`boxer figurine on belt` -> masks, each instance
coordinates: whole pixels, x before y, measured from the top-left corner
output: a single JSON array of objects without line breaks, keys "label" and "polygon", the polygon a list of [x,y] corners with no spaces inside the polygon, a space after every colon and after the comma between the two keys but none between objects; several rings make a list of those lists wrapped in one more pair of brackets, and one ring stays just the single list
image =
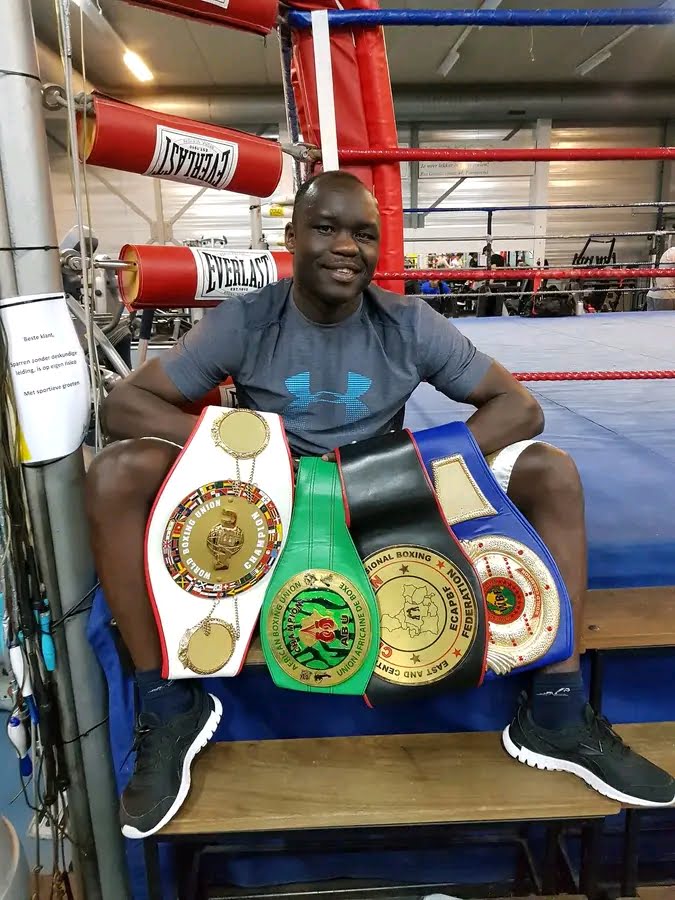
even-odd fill
[{"label": "boxer figurine on belt", "polygon": [[[197,420],[180,409],[188,401],[196,400],[231,375],[242,407],[282,416],[293,454],[331,457],[335,448],[402,427],[405,402],[424,380],[448,397],[477,407],[467,424],[483,455],[491,455],[492,473],[548,546],[566,585],[579,623],[587,580],[583,493],[575,463],[563,452],[534,438],[543,430],[543,414],[535,398],[498,363],[476,349],[451,323],[423,302],[387,292],[370,284],[379,256],[379,215],[376,201],[357,178],[344,172],[327,172],[300,187],[285,245],[294,256],[294,277],[227,300],[211,311],[167,354],[147,362],[114,388],[103,407],[108,434],[120,440],[97,456],[88,475],[88,508],[97,569],[108,603],[133,660],[140,699],[135,770],[120,802],[123,833],[140,839],[157,831],[176,814],[189,789],[190,762],[203,742],[200,735],[212,732],[219,716],[210,697],[195,680],[164,681],[160,676],[161,650],[145,583],[143,560],[144,531],[153,499]],[[607,721],[587,705],[576,650],[568,660],[535,672],[529,697],[523,697],[503,740],[508,752],[523,763],[575,773],[604,795],[639,805],[660,806],[675,803],[675,779],[624,745]]]}]

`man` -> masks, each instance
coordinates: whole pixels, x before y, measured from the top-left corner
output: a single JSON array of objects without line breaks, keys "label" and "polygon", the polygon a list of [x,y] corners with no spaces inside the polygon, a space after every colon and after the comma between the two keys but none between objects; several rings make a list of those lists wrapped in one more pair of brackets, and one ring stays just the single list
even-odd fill
[{"label": "man", "polygon": [[[157,831],[175,814],[189,791],[191,761],[212,734],[220,718],[212,698],[195,680],[162,681],[160,644],[144,581],[143,534],[154,497],[197,420],[180,408],[232,375],[241,406],[281,414],[294,455],[320,454],[332,458],[335,447],[402,427],[405,402],[420,382],[426,381],[454,400],[471,403],[478,409],[467,422],[483,453],[491,455],[494,474],[540,534],[556,559],[578,616],[586,584],[586,551],[582,489],[571,458],[547,444],[530,441],[543,427],[543,414],[535,398],[499,364],[480,352],[445,319],[423,303],[370,287],[379,252],[379,215],[375,199],[354,176],[327,172],[303,185],[296,197],[292,223],[287,226],[286,246],[294,256],[294,278],[227,301],[208,314],[170,353],[146,363],[112,391],[103,408],[109,434],[126,439],[105,449],[92,464],[88,479],[88,506],[96,564],[109,606],[134,662],[141,710],[137,727],[135,771],[121,799],[122,832],[129,837],[144,837]],[[586,706],[577,652],[569,660],[536,674],[530,704],[524,697],[504,740],[510,753],[526,763],[575,772],[605,794],[662,805],[675,799],[675,780],[624,746],[607,723]],[[371,384],[356,410],[346,389],[348,372],[357,372]],[[295,375],[309,375],[313,401],[294,405]]]},{"label": "man", "polygon": [[[647,295],[645,308],[649,311],[654,311],[675,310],[675,278],[655,278],[653,287],[649,291]],[[670,268],[675,264],[675,245],[664,252],[660,259],[659,266]]]},{"label": "man", "polygon": [[[486,294],[478,298],[476,316],[479,317],[496,317],[502,315],[504,299],[499,295],[509,291],[509,286],[508,282],[492,280],[485,285]],[[490,258],[490,269],[494,271],[505,266],[505,261],[502,255],[495,253]]]},{"label": "man", "polygon": [[[433,280],[429,279],[422,282],[420,286],[420,294],[425,295],[426,302],[436,311],[445,317],[449,311],[445,307],[449,304],[444,298],[453,292],[447,281],[435,279]],[[442,264],[441,269],[446,267]]]}]

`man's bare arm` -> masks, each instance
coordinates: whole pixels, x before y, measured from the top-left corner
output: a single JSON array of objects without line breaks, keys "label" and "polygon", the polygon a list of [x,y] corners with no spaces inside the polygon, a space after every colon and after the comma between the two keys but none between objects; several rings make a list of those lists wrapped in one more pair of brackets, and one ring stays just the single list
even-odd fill
[{"label": "man's bare arm", "polygon": [[103,404],[103,419],[108,434],[115,439],[153,436],[184,444],[194,427],[197,417],[183,412],[179,407],[187,402],[185,397],[179,392],[164,370],[158,359],[151,359],[116,385]]},{"label": "man's bare arm", "polygon": [[521,440],[531,439],[542,432],[544,425],[544,415],[539,403],[533,395],[503,367],[498,362],[493,362],[486,374],[466,401],[479,408],[466,422],[484,455],[489,454]]}]

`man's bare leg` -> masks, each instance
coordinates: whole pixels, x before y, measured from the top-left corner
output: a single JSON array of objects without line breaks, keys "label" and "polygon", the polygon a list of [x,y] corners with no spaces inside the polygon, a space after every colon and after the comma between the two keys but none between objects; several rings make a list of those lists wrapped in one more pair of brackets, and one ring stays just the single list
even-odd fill
[{"label": "man's bare leg", "polygon": [[91,540],[98,576],[107,601],[125,644],[138,671],[158,669],[162,662],[158,633],[146,586],[144,564],[144,539],[147,520],[156,495],[181,449],[164,441],[149,439],[136,439],[119,442],[105,449],[94,459],[87,475],[86,498]]},{"label": "man's bare leg", "polygon": [[546,667],[548,672],[571,672],[579,670],[579,642],[587,584],[587,545],[582,484],[575,463],[566,453],[545,443],[534,443],[520,455],[515,464],[508,489],[508,495],[538,533],[554,558],[568,591],[573,608],[575,644],[574,651],[568,660]]},{"label": "man's bare leg", "polygon": [[153,501],[181,448],[164,441],[153,439],[135,439],[113,444],[96,457],[87,474],[86,497],[92,544],[98,575],[111,611],[135,666],[141,712],[136,737],[136,761],[133,775],[122,796],[120,813],[125,837],[143,838],[156,832],[176,814],[189,791],[191,761],[215,731],[222,713],[220,701],[204,692],[199,683],[189,679],[172,681],[162,679],[160,670],[162,659],[157,629],[145,582],[144,551],[145,528]]},{"label": "man's bare leg", "polygon": [[543,443],[536,443],[523,451],[514,466],[508,489],[509,496],[535,528],[555,559],[571,599],[575,623],[575,646],[572,655],[566,660],[535,672],[529,706],[522,702],[513,721],[504,731],[503,742],[509,754],[529,765],[576,774],[601,793],[620,801],[645,806],[675,805],[675,778],[625,746],[606,721],[595,715],[587,704],[580,671],[579,640],[587,582],[587,552],[582,485],[574,463],[567,454]]}]

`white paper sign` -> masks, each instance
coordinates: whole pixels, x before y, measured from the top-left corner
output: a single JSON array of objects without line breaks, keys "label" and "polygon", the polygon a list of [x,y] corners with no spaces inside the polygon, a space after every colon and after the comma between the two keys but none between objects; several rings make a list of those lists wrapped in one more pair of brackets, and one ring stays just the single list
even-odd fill
[{"label": "white paper sign", "polygon": [[5,331],[21,436],[21,454],[23,462],[35,463],[60,458],[77,450],[87,432],[90,416],[90,388],[86,361],[69,313],[65,296],[59,293],[0,299],[0,315]]},{"label": "white paper sign", "polygon": [[442,179],[452,177],[497,177],[530,176],[534,174],[536,164],[532,161],[503,161],[474,160],[470,161],[437,161],[419,162],[419,177]]},{"label": "white paper sign", "polygon": [[238,159],[238,145],[230,141],[209,137],[197,136],[191,133],[157,124],[155,151],[149,167],[144,174],[169,180],[221,189],[226,187],[232,179],[236,170]]},{"label": "white paper sign", "polygon": [[[419,175],[424,178],[491,177],[530,176],[535,173],[535,163],[530,161],[467,160],[469,161],[435,161],[419,162]],[[462,150],[525,149],[532,146],[532,136],[530,132],[523,132],[507,142],[478,140],[453,142],[442,146],[452,149]],[[427,147],[441,146],[431,143]]]},{"label": "white paper sign", "polygon": [[220,7],[220,8],[227,9],[229,5],[229,0],[203,0],[203,2]]},{"label": "white paper sign", "polygon": [[273,255],[267,251],[231,251],[214,248],[210,249],[191,247],[197,270],[197,281],[196,300],[219,300],[233,294],[240,294],[259,289],[278,280],[277,267]]}]

